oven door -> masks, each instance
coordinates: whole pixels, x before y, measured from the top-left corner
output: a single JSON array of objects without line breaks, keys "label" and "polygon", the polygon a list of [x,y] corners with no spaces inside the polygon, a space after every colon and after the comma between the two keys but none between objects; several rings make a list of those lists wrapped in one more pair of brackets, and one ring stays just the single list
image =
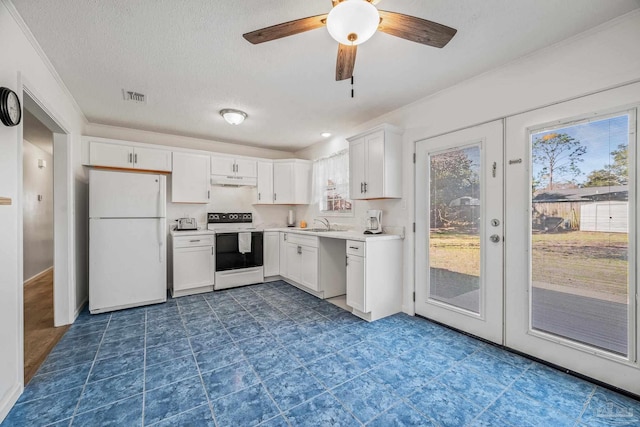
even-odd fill
[{"label": "oven door", "polygon": [[243,254],[239,252],[238,239],[238,232],[231,232],[227,233],[216,233],[216,272],[238,269],[257,267],[263,266],[263,232],[251,232],[251,252]]}]

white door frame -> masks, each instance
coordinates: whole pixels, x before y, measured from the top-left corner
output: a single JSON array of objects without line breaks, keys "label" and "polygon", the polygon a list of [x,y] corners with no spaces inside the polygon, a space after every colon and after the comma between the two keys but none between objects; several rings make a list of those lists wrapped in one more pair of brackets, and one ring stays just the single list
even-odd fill
[{"label": "white door frame", "polygon": [[[565,124],[567,119],[593,117],[638,108],[640,99],[640,83],[631,85],[572,100],[507,118],[506,126],[506,159],[513,163],[506,166],[505,176],[506,206],[505,252],[506,314],[505,342],[506,346],[590,377],[640,395],[640,367],[637,356],[639,339],[637,285],[632,274],[630,278],[629,309],[635,319],[631,326],[628,358],[621,357],[564,339],[532,330],[530,324],[530,299],[529,295],[530,271],[529,241],[531,223],[529,130],[544,124]],[[629,259],[636,259],[635,244],[638,240],[639,231],[636,218],[630,218]],[[636,196],[635,201],[636,217],[640,209],[640,202]],[[630,141],[631,159],[634,153],[631,146],[638,143],[637,132],[635,141]],[[636,154],[635,167],[638,171],[639,164]],[[630,204],[634,199],[630,190]]]},{"label": "white door frame", "polygon": [[[503,119],[487,123],[416,142],[415,193],[415,216],[416,220],[414,273],[416,294],[415,309],[418,314],[499,344],[503,344],[503,241],[503,136],[504,132]],[[481,146],[481,215],[482,221],[480,225],[481,255],[480,313],[478,314],[429,298],[428,294],[429,268],[423,261],[428,259],[429,251],[426,243],[429,239],[430,229],[428,185],[429,181],[429,168],[426,162],[430,155],[475,145]],[[499,242],[491,242],[488,237],[495,234],[501,238]],[[498,225],[491,226],[491,219],[498,219]],[[422,189],[417,183],[422,183]]]},{"label": "white door frame", "polygon": [[[74,210],[71,137],[68,128],[45,102],[23,74],[19,72],[18,79],[17,92],[22,99],[22,107],[31,106],[30,111],[53,132],[54,202],[54,326],[60,326],[72,323],[75,317],[74,255],[73,251],[74,233],[73,214]],[[21,123],[17,131],[18,194],[21,196],[17,198],[18,222],[17,226],[18,236],[18,282],[21,289],[18,293],[19,317],[18,322],[20,343],[18,347],[19,374],[21,383],[24,376],[24,283],[23,267],[24,263],[23,248],[23,218],[22,214],[23,204],[23,166],[22,155],[23,127]]]}]

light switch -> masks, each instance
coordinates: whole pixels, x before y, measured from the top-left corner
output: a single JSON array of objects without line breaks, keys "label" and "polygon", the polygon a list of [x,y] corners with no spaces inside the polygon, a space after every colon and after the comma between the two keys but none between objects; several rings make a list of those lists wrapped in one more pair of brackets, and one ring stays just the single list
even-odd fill
[{"label": "light switch", "polygon": [[43,200],[43,196],[42,195],[39,195],[38,194],[37,199],[39,202]]}]

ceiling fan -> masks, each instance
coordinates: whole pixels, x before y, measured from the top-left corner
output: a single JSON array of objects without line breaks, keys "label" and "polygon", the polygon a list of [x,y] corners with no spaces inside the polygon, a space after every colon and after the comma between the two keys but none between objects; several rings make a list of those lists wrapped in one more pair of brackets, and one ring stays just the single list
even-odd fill
[{"label": "ceiling fan", "polygon": [[453,28],[417,17],[377,9],[375,4],[381,0],[332,0],[333,8],[329,13],[300,19],[279,24],[243,34],[244,38],[253,44],[257,44],[282,38],[326,26],[330,34],[339,44],[336,69],[336,81],[348,79],[352,77],[355,64],[357,45],[367,41],[378,30],[397,37],[434,47],[443,48],[453,37],[457,31]]}]

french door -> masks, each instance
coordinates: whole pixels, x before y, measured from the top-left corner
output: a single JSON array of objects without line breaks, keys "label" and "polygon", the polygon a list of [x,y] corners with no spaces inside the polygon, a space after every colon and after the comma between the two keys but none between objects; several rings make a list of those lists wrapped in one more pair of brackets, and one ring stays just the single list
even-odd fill
[{"label": "french door", "polygon": [[499,344],[503,344],[503,123],[501,120],[445,135],[416,142],[416,313]]},{"label": "french door", "polygon": [[637,308],[638,176],[636,106],[640,98],[640,84],[635,84],[511,117],[506,120],[505,193],[506,200],[505,257],[505,345],[509,347],[640,395],[640,371],[638,364],[638,325]]},{"label": "french door", "polygon": [[640,395],[638,290],[639,194],[637,113],[640,102],[640,82],[509,117],[503,120],[416,142],[416,171],[415,310],[417,314]]}]

